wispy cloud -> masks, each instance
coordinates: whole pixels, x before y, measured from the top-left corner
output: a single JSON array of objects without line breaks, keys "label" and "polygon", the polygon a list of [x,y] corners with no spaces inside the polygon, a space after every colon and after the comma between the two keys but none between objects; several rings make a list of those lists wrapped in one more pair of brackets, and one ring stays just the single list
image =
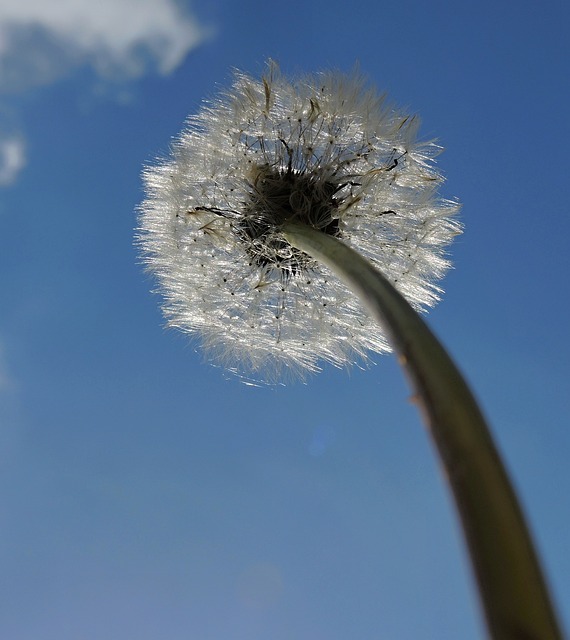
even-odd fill
[{"label": "wispy cloud", "polygon": [[169,73],[180,64],[187,54],[208,35],[188,11],[183,11],[175,0],[59,0],[53,3],[42,0],[2,0],[2,10],[0,14],[0,90],[4,92],[20,91],[34,85],[49,83],[80,66],[89,65],[102,77],[138,77],[152,67],[164,74]]},{"label": "wispy cloud", "polygon": [[[43,0],[1,0],[0,21],[0,92],[5,102],[13,95],[38,86],[49,84],[81,68],[91,68],[99,78],[116,81],[131,80],[150,72],[169,74],[184,60],[188,53],[210,34],[178,0],[58,0],[54,2]],[[11,184],[25,163],[24,142],[21,136],[3,133],[0,122],[0,187]]]},{"label": "wispy cloud", "polygon": [[[16,179],[20,171],[25,166],[25,144],[22,138],[16,135],[0,137],[0,187],[12,184]],[[2,372],[0,368],[0,387],[2,380]]]}]

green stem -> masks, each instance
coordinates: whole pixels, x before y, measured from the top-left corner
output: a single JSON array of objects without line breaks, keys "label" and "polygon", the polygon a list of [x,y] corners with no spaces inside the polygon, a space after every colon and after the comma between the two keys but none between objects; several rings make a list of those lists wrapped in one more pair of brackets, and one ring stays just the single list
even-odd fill
[{"label": "green stem", "polygon": [[416,399],[428,425],[456,502],[472,561],[491,638],[495,640],[561,640],[562,636],[532,542],[518,501],[479,407],[460,373],[444,349],[420,317],[377,269],[355,251],[335,238],[304,225],[288,222],[282,229],[290,244],[310,255],[327,266],[355,293],[374,318],[386,329],[416,392]]}]

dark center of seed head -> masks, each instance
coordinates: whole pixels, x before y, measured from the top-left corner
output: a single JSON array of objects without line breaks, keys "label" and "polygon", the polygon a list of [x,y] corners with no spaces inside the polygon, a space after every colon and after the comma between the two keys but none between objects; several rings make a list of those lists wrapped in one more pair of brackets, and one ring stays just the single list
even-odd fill
[{"label": "dark center of seed head", "polygon": [[284,222],[291,221],[306,224],[327,234],[338,237],[340,234],[338,217],[336,215],[339,203],[335,196],[339,190],[338,186],[332,182],[321,179],[317,175],[291,171],[291,169],[279,170],[267,166],[256,168],[250,186],[250,199],[245,205],[243,218],[236,225],[237,232],[243,240],[247,242],[247,251],[257,265],[263,267],[272,266],[291,276],[309,266],[312,261],[306,254],[292,247],[280,236],[279,231]]}]

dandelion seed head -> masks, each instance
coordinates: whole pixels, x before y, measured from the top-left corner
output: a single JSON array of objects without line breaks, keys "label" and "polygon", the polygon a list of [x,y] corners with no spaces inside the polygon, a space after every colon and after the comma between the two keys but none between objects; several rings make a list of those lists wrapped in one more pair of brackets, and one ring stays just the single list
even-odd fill
[{"label": "dandelion seed head", "polygon": [[147,268],[157,277],[168,325],[200,336],[207,352],[230,369],[271,380],[283,375],[284,370],[293,375],[319,371],[321,361],[340,366],[366,361],[370,353],[390,350],[382,329],[368,316],[352,293],[326,268],[288,243],[280,230],[285,221],[301,222],[342,240],[373,262],[417,310],[424,310],[438,301],[441,291],[437,283],[450,266],[445,251],[461,227],[454,217],[459,205],[439,197],[437,191],[443,181],[433,162],[440,149],[432,142],[417,141],[418,118],[404,114],[388,104],[356,74],[320,73],[290,81],[270,62],[266,75],[259,80],[237,71],[231,88],[204,104],[172,145],[172,156],[144,169],[146,200],[141,204],[137,237]]}]

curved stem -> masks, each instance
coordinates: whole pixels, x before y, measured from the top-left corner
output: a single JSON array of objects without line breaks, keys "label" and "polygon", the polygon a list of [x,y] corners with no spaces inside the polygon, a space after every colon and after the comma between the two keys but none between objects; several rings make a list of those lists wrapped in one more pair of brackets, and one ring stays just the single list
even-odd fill
[{"label": "curved stem", "polygon": [[562,636],[532,542],[518,501],[479,407],[460,373],[444,349],[421,318],[377,269],[355,251],[335,238],[304,225],[288,222],[283,225],[283,233],[291,245],[307,253],[327,266],[357,295],[368,310],[385,328],[416,393],[416,398],[429,428],[456,502],[477,580],[490,635],[495,640],[561,640]]}]

